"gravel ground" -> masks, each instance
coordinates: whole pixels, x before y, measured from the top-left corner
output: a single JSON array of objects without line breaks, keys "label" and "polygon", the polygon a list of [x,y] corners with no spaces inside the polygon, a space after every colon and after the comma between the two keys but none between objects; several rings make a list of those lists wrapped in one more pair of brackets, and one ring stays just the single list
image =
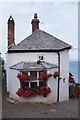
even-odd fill
[{"label": "gravel ground", "polygon": [[[4,91],[3,89],[3,93],[2,106],[2,118],[76,118],[80,117],[78,115],[78,108],[79,104],[77,103],[80,103],[80,98],[79,101],[76,97],[76,99],[71,99],[68,101],[61,102],[57,102],[53,104],[49,104],[35,103],[12,103],[7,100],[8,96],[9,95],[5,94],[4,90],[5,90],[3,86]],[[80,113],[80,108],[79,111]],[[0,103],[1,105],[1,101]]]}]

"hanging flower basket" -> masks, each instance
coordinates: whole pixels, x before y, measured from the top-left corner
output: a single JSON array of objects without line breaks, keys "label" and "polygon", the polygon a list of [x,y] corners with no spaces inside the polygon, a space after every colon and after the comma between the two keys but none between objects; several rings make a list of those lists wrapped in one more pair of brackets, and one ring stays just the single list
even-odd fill
[{"label": "hanging flower basket", "polygon": [[60,76],[60,72],[59,71],[55,71],[53,75],[54,77],[55,78]]},{"label": "hanging flower basket", "polygon": [[31,76],[23,74],[19,74],[18,72],[17,78],[18,77],[20,81],[24,81],[31,80]]}]

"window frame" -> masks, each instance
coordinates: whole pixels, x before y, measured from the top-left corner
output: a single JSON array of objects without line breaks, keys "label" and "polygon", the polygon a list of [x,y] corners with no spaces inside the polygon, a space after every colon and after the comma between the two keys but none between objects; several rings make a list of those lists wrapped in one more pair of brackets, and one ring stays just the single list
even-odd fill
[{"label": "window frame", "polygon": [[[31,83],[36,82],[37,84],[37,88],[39,85],[39,79],[38,81],[39,75],[39,71],[34,71],[37,72],[37,79],[29,81],[24,81],[24,83],[28,82],[29,83],[29,87],[31,87]],[[22,84],[21,82],[23,81],[20,81],[20,85],[21,89],[22,87],[21,83]],[[30,75],[30,72],[32,71],[28,71],[28,75]],[[21,70],[21,74],[24,74],[22,72]],[[25,86],[26,88],[26,85]]]}]

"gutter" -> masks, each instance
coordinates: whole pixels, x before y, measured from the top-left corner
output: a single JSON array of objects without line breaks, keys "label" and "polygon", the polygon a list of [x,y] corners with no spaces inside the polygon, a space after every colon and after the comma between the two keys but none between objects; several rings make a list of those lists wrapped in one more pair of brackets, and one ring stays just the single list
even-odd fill
[{"label": "gutter", "polygon": [[6,52],[11,53],[23,53],[28,52],[26,53],[31,52],[31,53],[34,52],[58,52],[62,51],[66,49],[69,49],[67,50],[71,49],[71,45],[70,47],[66,47],[61,49],[37,49],[33,50],[35,49],[32,49],[28,50],[30,49],[24,50],[19,49],[21,50],[18,49],[8,49],[8,51]]},{"label": "gutter", "polygon": [[[59,83],[60,79],[60,76],[58,76],[58,82],[57,95],[57,103],[59,100],[59,94],[60,82]],[[58,56],[58,71],[60,74],[60,54],[61,53],[57,52]]]}]

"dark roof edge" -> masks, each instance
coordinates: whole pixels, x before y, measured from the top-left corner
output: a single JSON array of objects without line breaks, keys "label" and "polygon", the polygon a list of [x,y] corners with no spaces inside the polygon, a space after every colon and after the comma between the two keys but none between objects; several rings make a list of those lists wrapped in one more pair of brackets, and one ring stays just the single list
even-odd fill
[{"label": "dark roof edge", "polygon": [[58,50],[50,49],[52,50],[46,50],[48,49],[42,50],[9,50],[6,52],[11,53],[17,53],[30,52],[59,52],[67,49],[71,49],[72,47],[71,46],[69,47]]}]

